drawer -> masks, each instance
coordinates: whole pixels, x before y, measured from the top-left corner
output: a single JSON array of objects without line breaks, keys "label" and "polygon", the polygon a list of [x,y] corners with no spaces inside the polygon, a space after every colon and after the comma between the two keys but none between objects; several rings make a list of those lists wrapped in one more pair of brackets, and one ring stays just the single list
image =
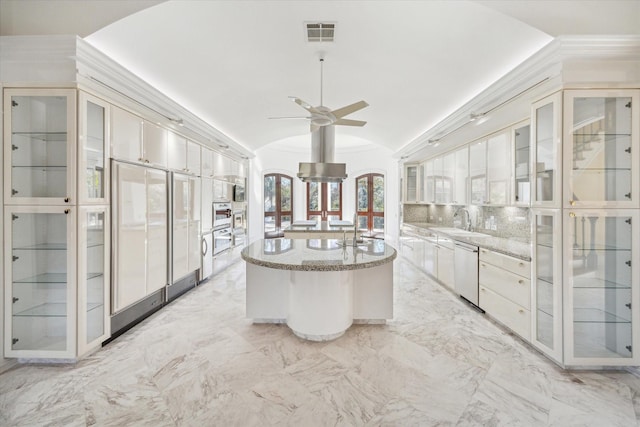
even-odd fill
[{"label": "drawer", "polygon": [[531,287],[530,280],[526,278],[483,261],[479,261],[479,284],[495,292],[517,304],[525,308],[530,309],[531,291]]},{"label": "drawer", "polygon": [[531,274],[531,262],[523,260],[482,248],[480,248],[479,260],[502,268],[524,277],[530,280]]},{"label": "drawer", "polygon": [[531,314],[529,310],[505,298],[481,285],[479,288],[479,306],[489,315],[519,335],[526,340],[530,341]]}]

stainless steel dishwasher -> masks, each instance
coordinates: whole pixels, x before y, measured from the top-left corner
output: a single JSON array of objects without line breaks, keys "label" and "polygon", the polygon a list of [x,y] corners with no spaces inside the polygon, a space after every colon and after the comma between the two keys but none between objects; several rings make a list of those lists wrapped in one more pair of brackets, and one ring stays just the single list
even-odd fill
[{"label": "stainless steel dishwasher", "polygon": [[454,276],[455,290],[460,296],[477,306],[479,302],[478,281],[478,247],[460,242],[456,241],[454,249]]}]

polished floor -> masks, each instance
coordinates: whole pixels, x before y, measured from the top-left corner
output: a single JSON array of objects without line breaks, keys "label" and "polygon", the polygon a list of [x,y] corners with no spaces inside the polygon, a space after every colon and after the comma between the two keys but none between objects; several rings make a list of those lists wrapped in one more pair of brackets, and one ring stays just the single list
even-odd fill
[{"label": "polished floor", "polygon": [[344,336],[327,344],[301,341],[284,325],[254,325],[244,317],[244,261],[233,261],[214,279],[192,291],[75,366],[19,366],[0,375],[0,425],[112,426],[362,426],[640,426],[640,378],[626,371],[597,371],[565,372],[473,310],[399,257],[395,262],[395,317],[385,325],[352,326]]}]

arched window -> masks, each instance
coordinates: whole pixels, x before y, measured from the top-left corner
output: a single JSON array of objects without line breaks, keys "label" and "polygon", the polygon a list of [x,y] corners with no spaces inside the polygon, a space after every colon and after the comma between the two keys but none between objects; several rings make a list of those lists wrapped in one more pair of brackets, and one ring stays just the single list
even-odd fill
[{"label": "arched window", "polygon": [[311,220],[319,217],[321,221],[342,220],[342,183],[329,183],[307,182],[307,219]]},{"label": "arched window", "polygon": [[364,236],[384,238],[384,206],[385,202],[384,191],[384,175],[375,173],[358,176],[356,179],[356,208],[358,229],[362,232]]},{"label": "arched window", "polygon": [[283,237],[284,233],[283,230],[291,225],[293,214],[293,178],[287,175],[274,173],[275,174],[268,174],[264,176],[264,228],[265,238]]}]

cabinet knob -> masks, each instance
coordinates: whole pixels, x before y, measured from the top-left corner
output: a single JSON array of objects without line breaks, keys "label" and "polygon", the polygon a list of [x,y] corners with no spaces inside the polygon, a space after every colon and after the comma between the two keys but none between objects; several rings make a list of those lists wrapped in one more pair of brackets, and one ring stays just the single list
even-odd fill
[{"label": "cabinet knob", "polygon": [[575,201],[573,200],[569,200],[569,204],[572,206],[576,205],[575,204]]},{"label": "cabinet knob", "polygon": [[519,265],[520,267],[524,267],[524,263],[522,262],[520,262]]},{"label": "cabinet knob", "polygon": [[64,200],[65,203],[69,203],[70,202],[70,198],[68,197],[67,196]]},{"label": "cabinet knob", "polygon": [[523,284],[525,282],[521,279],[519,280],[518,281],[519,284]]},{"label": "cabinet knob", "polygon": [[486,267],[486,265],[485,264],[481,264],[481,267]]},{"label": "cabinet knob", "polygon": [[570,212],[569,215],[571,218],[575,218],[576,216],[577,215],[573,212]]},{"label": "cabinet knob", "polygon": [[523,309],[519,309],[518,312],[522,314],[523,312],[524,314],[524,310]]},{"label": "cabinet knob", "polygon": [[148,164],[149,163],[151,162],[147,159],[145,159],[144,162]]},{"label": "cabinet knob", "polygon": [[137,159],[139,160],[138,161],[142,162],[145,160],[141,157]]},{"label": "cabinet knob", "polygon": [[70,213],[70,209],[65,209],[64,212],[65,214],[69,214]]}]

